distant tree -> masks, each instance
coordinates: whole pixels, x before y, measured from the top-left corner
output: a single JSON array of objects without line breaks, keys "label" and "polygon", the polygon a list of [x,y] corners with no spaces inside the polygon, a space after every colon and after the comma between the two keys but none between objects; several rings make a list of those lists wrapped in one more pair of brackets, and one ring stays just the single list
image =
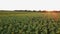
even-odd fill
[{"label": "distant tree", "polygon": [[34,9],[33,12],[36,12]]},{"label": "distant tree", "polygon": [[41,12],[41,10],[37,11],[40,12]]}]

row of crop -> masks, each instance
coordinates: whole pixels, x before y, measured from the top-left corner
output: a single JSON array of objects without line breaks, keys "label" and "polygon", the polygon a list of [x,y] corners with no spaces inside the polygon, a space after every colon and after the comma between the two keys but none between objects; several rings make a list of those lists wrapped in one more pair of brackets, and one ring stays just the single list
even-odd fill
[{"label": "row of crop", "polygon": [[16,16],[3,16],[5,17],[1,16],[0,17],[0,34],[53,34],[60,33],[60,26],[59,28],[60,24],[59,21],[53,21],[55,20],[51,18],[49,19],[48,19],[44,17],[45,18],[38,16],[40,17],[30,17],[26,16],[22,17]]}]

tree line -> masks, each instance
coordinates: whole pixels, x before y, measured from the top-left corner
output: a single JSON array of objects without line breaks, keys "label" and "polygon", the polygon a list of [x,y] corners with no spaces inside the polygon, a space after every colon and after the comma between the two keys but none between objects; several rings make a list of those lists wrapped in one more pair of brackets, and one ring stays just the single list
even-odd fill
[{"label": "tree line", "polygon": [[[42,11],[40,10],[36,11],[38,10],[0,10],[0,12],[5,12],[9,11],[12,12],[10,11],[21,12],[49,12],[45,10]],[[50,12],[54,12],[59,13],[60,11],[49,11]]]}]

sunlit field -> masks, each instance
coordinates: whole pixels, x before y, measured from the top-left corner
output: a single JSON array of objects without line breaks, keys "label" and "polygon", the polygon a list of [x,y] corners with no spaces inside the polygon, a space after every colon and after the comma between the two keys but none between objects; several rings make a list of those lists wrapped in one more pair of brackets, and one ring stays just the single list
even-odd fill
[{"label": "sunlit field", "polygon": [[60,34],[60,13],[52,12],[46,11],[48,12],[0,12],[0,34]]}]

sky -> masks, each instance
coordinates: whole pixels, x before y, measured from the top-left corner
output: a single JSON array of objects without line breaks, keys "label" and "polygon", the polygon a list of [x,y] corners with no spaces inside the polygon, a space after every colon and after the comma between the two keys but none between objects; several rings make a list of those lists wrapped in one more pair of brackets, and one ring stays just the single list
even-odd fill
[{"label": "sky", "polygon": [[0,10],[60,10],[60,0],[0,0]]}]

